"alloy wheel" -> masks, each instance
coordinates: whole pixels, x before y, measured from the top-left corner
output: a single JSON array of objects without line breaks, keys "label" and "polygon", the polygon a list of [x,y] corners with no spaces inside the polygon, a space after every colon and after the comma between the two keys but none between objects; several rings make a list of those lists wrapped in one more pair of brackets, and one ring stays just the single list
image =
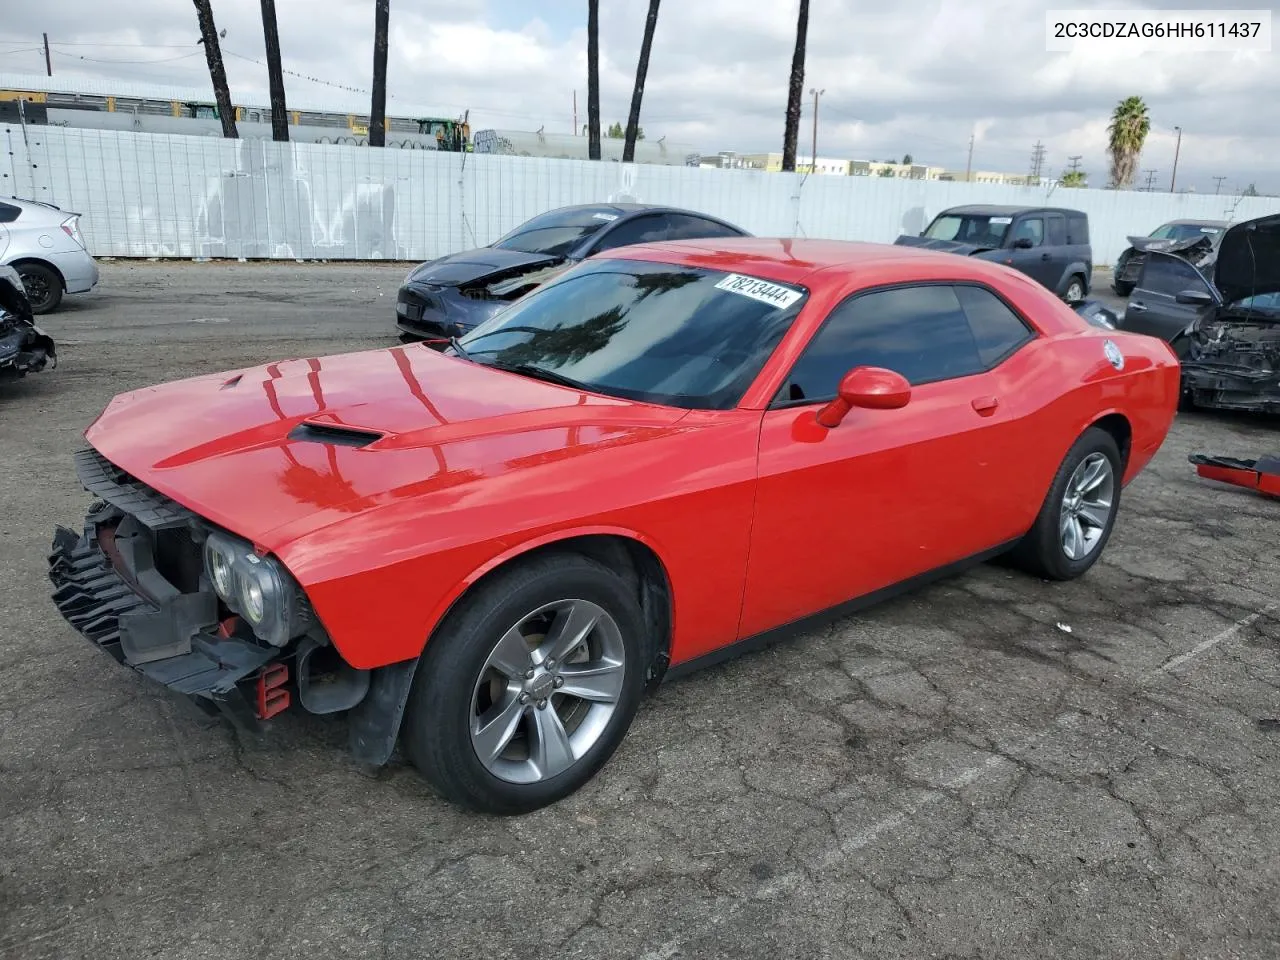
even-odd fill
[{"label": "alloy wheel", "polygon": [[537,783],[561,774],[584,756],[600,740],[621,699],[626,672],[625,649],[619,626],[603,607],[582,599],[565,599],[542,605],[523,616],[498,639],[488,656],[472,691],[470,724],[471,744],[484,767],[497,778],[513,783]]},{"label": "alloy wheel", "polygon": [[1061,548],[1071,561],[1080,561],[1089,555],[1099,546],[1113,510],[1115,487],[1115,474],[1110,460],[1103,453],[1093,452],[1083,459],[1073,472],[1066,486],[1060,513]]}]

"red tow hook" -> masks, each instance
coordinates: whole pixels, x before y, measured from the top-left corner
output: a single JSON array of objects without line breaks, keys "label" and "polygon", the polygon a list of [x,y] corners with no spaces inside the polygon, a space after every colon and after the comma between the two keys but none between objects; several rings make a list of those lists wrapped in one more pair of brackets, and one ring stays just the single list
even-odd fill
[{"label": "red tow hook", "polygon": [[290,692],[284,688],[289,678],[288,666],[284,663],[274,663],[263,667],[257,678],[256,691],[256,706],[259,719],[267,720],[289,708],[291,701]]}]

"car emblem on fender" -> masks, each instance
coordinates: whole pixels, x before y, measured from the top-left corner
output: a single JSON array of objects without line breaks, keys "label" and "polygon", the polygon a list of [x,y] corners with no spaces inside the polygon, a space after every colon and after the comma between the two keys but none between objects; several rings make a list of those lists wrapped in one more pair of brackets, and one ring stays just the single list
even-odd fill
[{"label": "car emblem on fender", "polygon": [[1104,352],[1108,360],[1116,370],[1122,370],[1125,363],[1125,359],[1122,353],[1114,341],[1107,339],[1104,344]]}]

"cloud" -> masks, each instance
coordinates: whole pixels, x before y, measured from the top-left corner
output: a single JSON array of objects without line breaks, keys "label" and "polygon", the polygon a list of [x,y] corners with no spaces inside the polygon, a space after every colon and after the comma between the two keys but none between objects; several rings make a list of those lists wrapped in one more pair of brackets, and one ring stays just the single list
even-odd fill
[{"label": "cloud", "polygon": [[[1095,184],[1105,181],[1106,119],[1122,97],[1140,94],[1151,108],[1152,132],[1140,163],[1164,186],[1172,167],[1176,125],[1183,129],[1178,184],[1212,191],[1214,175],[1227,176],[1226,188],[1256,180],[1260,189],[1280,189],[1280,101],[1266,94],[1280,86],[1280,60],[1270,54],[1163,52],[1120,56],[1089,50],[1047,54],[1043,5],[1016,0],[963,4],[950,0],[911,0],[879,5],[843,0],[812,0],[805,86],[821,88],[819,154],[865,158],[911,153],[918,161],[962,169],[974,134],[974,168],[1025,172],[1035,143],[1045,144],[1047,172],[1058,172],[1077,154]],[[473,127],[569,132],[577,94],[578,123],[586,122],[585,5],[578,0],[546,0],[536,5],[508,0],[419,0],[392,4],[388,108],[418,103],[450,116],[469,109]],[[642,114],[647,133],[701,148],[702,152],[780,150],[795,25],[795,1],[752,4],[736,0],[669,1],[661,7]],[[56,73],[205,86],[208,81],[192,5],[170,0],[131,0],[122,26],[102,27],[101,2],[62,0],[7,10],[1,50],[6,70],[43,71],[43,55],[35,50],[42,30],[50,32]],[[347,86],[367,88],[372,56],[373,7],[367,0],[277,0],[285,68]],[[601,3],[601,99],[603,124],[625,120],[648,0],[609,0]],[[251,0],[212,0],[235,96],[266,98],[264,59],[259,4]],[[295,102],[341,96],[336,90],[287,75],[287,95]],[[1161,0],[1128,7],[1204,8],[1204,3]],[[808,151],[812,98],[805,96],[801,151]],[[1124,3],[1075,0],[1069,7],[1114,9]]]}]

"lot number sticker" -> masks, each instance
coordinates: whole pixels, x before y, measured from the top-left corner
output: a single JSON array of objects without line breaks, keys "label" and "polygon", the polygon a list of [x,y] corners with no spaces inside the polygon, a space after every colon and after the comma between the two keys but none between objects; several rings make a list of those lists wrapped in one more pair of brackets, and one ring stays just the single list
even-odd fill
[{"label": "lot number sticker", "polygon": [[717,289],[733,292],[782,309],[787,308],[802,296],[800,292],[792,289],[755,278],[731,273],[715,285]]}]

